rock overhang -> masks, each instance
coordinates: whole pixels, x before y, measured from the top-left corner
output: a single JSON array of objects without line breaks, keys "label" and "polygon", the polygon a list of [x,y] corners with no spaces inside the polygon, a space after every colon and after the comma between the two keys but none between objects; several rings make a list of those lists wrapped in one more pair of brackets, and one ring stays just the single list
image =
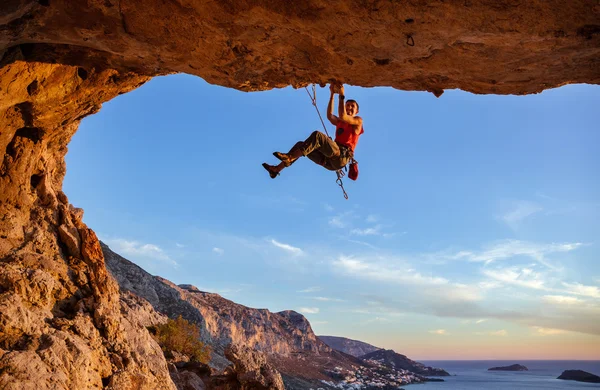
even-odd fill
[{"label": "rock overhang", "polygon": [[211,83],[248,91],[303,85],[312,82],[323,84],[333,80],[366,87],[387,86],[407,90],[426,90],[438,94],[445,89],[457,88],[476,93],[528,94],[569,83],[600,83],[600,5],[593,1],[523,0],[406,1],[384,0],[350,1],[298,1],[256,0],[225,1],[173,0],[111,0],[80,2],[61,0],[30,1],[14,0],[4,4],[3,30],[0,34],[0,50],[20,49],[25,60],[57,63],[79,66],[86,70],[107,68],[149,76],[179,72],[197,75]]}]

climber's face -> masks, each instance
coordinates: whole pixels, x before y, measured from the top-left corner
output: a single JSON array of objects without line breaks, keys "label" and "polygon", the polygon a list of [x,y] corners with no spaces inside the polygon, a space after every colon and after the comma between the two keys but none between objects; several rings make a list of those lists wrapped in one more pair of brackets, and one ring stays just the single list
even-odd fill
[{"label": "climber's face", "polygon": [[349,101],[345,103],[346,114],[351,116],[355,116],[358,112],[358,106],[356,102],[354,101]]}]

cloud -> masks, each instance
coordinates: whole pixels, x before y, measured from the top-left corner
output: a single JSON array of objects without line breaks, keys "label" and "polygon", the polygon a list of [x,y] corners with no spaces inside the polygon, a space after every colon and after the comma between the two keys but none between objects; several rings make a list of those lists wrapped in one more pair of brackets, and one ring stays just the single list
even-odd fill
[{"label": "cloud", "polygon": [[328,221],[329,225],[333,227],[340,228],[344,228],[348,227],[350,223],[348,220],[353,214],[353,212],[351,211],[347,211],[331,217],[330,217]]},{"label": "cloud", "polygon": [[317,286],[315,286],[300,290],[296,291],[299,293],[310,293],[320,291],[322,290],[322,288]]},{"label": "cloud", "polygon": [[447,331],[444,329],[438,329],[436,330],[430,330],[429,333],[439,335],[448,335]]},{"label": "cloud", "polygon": [[480,319],[475,322],[476,324],[480,324],[487,321],[487,319]]},{"label": "cloud", "polygon": [[563,253],[573,251],[584,245],[581,243],[561,243],[541,244],[517,240],[503,240],[492,245],[481,251],[460,251],[455,254],[449,255],[439,254],[436,256],[444,257],[450,260],[464,260],[472,262],[484,262],[487,264],[500,260],[504,260],[518,256],[523,256],[531,258],[551,269],[557,268],[546,260],[546,256],[555,253]]},{"label": "cloud", "polygon": [[134,257],[143,257],[158,260],[177,266],[177,263],[173,260],[157,245],[117,238],[118,239],[110,239],[102,240],[110,246],[113,251],[125,257],[129,256]]},{"label": "cloud", "polygon": [[376,226],[363,229],[360,229],[356,228],[351,230],[350,233],[354,235],[363,236],[376,235],[380,235],[381,233],[380,231],[382,227],[381,225],[376,225]]},{"label": "cloud", "polygon": [[538,335],[545,336],[557,335],[569,333],[568,331],[560,329],[545,328],[539,327],[533,327],[536,331]]},{"label": "cloud", "polygon": [[319,296],[320,297],[311,297],[311,299],[318,300],[318,301],[331,302],[344,302],[344,300],[336,298],[323,297]]},{"label": "cloud", "polygon": [[319,308],[313,307],[302,307],[297,310],[300,312],[306,314],[315,314],[319,313]]},{"label": "cloud", "polygon": [[388,318],[384,317],[375,317],[370,319],[364,322],[365,324],[378,323],[388,323],[392,321]]},{"label": "cloud", "polygon": [[545,286],[545,282],[542,274],[534,271],[528,268],[511,267],[509,268],[498,268],[493,270],[487,269],[482,270],[482,273],[487,276],[498,281],[513,285],[534,289],[544,290],[548,290],[549,288]]},{"label": "cloud", "polygon": [[543,295],[543,300],[549,303],[560,305],[569,305],[580,304],[584,303],[584,301],[578,298],[574,297],[558,295],[545,295],[544,297]]},{"label": "cloud", "polygon": [[180,248],[184,248],[186,246],[182,244],[176,242],[176,244],[175,242],[176,247]]},{"label": "cloud", "polygon": [[494,336],[503,337],[508,335],[508,332],[506,330],[502,329],[503,330],[484,332],[475,332],[476,336],[477,335]]},{"label": "cloud", "polygon": [[326,203],[323,206],[326,211],[330,212],[334,211],[334,209],[330,204]]},{"label": "cloud", "polygon": [[378,263],[373,263],[341,255],[337,260],[333,262],[334,267],[339,271],[361,278],[370,279],[376,281],[383,281],[395,283],[402,283],[420,285],[441,285],[448,284],[448,280],[440,277],[425,276],[408,267],[394,267],[389,265],[384,262]]},{"label": "cloud", "polygon": [[600,289],[596,286],[588,286],[578,283],[569,283],[563,282],[562,285],[567,288],[566,292],[576,295],[584,296],[594,298],[600,298]]},{"label": "cloud", "polygon": [[515,230],[521,222],[534,214],[544,210],[539,204],[532,202],[519,200],[519,201],[512,202],[511,209],[499,217],[502,221]]},{"label": "cloud", "polygon": [[212,251],[215,253],[220,256],[224,254],[224,250],[222,248],[214,247],[213,246]]},{"label": "cloud", "polygon": [[281,243],[273,239],[269,240],[273,245],[277,247],[293,254],[294,255],[302,255],[303,253],[302,249],[289,245],[290,244]]},{"label": "cloud", "polygon": [[379,217],[375,215],[372,214],[367,216],[366,221],[368,223],[375,223],[379,221]]}]

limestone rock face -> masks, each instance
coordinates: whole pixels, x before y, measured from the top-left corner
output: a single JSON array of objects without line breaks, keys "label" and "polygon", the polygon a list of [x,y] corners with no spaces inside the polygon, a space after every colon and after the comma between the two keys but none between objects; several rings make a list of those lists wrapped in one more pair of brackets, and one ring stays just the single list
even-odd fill
[{"label": "limestone rock face", "polygon": [[333,349],[340,351],[355,357],[359,357],[366,354],[376,351],[380,350],[381,348],[371,345],[367,343],[342,337],[332,336],[325,336],[321,335],[317,337],[320,339]]},{"label": "limestone rock face", "polygon": [[112,0],[77,2],[66,0],[19,0],[4,2],[0,22],[0,50],[20,48],[26,60],[76,65],[87,71],[108,68],[150,76],[174,72],[197,74],[209,82],[246,90],[265,89],[312,82],[323,83],[334,78],[350,84],[366,86],[391,86],[402,89],[439,91],[450,88],[459,88],[478,93],[530,93],[571,82],[598,82],[600,19],[600,5],[590,0],[545,0],[385,1],[351,2],[339,0],[281,1],[249,0],[234,1],[168,0]]},{"label": "limestone rock face", "polygon": [[259,390],[284,390],[284,385],[281,376],[273,366],[268,363],[264,355],[245,346],[241,345],[231,345],[225,349],[225,356],[233,363],[233,367],[232,371],[240,385],[240,390],[248,390],[252,389]]}]

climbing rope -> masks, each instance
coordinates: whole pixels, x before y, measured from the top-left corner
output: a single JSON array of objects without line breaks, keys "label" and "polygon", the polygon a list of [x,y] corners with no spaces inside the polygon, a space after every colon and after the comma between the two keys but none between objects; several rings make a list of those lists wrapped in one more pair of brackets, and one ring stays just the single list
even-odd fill
[{"label": "climbing rope", "polygon": [[[313,105],[317,112],[320,120],[323,126],[325,132],[328,137],[331,138],[327,130],[317,105],[316,88],[315,84],[312,84],[312,88],[313,94],[311,94],[305,85],[305,89],[311,100]],[[348,196],[343,186],[342,177],[344,177],[345,173],[342,169],[336,171],[337,178],[336,182],[340,187],[342,189],[344,198],[347,200]]]},{"label": "climbing rope", "polygon": [[312,96],[308,89],[305,85],[305,89],[311,100],[313,105],[315,108],[318,114],[320,120],[323,126],[325,132],[327,136],[331,138],[328,133],[326,127],[319,110],[317,105],[316,94],[316,88],[315,84],[312,84],[312,88],[313,94]]}]

